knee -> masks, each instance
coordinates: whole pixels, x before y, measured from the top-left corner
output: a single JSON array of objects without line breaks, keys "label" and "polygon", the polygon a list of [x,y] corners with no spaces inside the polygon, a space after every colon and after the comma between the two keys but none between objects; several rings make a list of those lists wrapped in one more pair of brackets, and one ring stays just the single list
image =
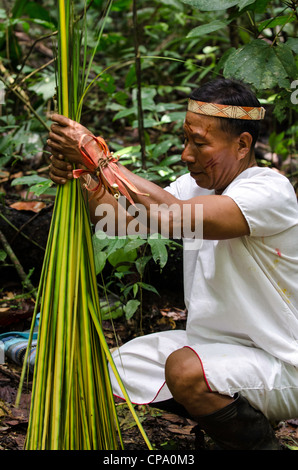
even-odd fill
[{"label": "knee", "polygon": [[183,403],[188,400],[188,397],[192,394],[199,394],[208,391],[200,361],[196,354],[190,348],[183,348],[173,352],[167,359],[165,366],[165,377],[167,385],[173,396],[176,401]]}]

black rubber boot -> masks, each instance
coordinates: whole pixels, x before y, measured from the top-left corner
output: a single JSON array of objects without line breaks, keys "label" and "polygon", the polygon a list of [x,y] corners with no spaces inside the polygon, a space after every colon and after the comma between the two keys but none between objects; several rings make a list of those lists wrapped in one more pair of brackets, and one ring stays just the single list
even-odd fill
[{"label": "black rubber boot", "polygon": [[184,418],[193,419],[190,414],[186,411],[186,409],[172,398],[164,401],[156,402],[148,405],[166,412],[168,412],[176,414]]},{"label": "black rubber boot", "polygon": [[281,450],[281,447],[269,422],[262,412],[253,408],[245,398],[240,395],[238,395],[233,402],[222,409],[216,412],[196,418],[199,428],[203,430],[213,440],[220,450]]}]

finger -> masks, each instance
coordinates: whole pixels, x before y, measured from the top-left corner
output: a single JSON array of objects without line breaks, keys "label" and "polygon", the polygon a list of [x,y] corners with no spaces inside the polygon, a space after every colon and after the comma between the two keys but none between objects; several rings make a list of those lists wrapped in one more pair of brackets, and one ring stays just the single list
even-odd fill
[{"label": "finger", "polygon": [[52,150],[52,152],[53,154],[62,153],[62,145],[58,142],[54,140],[50,139],[47,140],[47,144]]},{"label": "finger", "polygon": [[60,115],[56,113],[55,113],[51,115],[51,120],[57,123],[62,126],[69,126],[69,125],[74,122],[70,119],[62,115]]},{"label": "finger", "polygon": [[60,160],[64,160],[65,162],[65,159],[63,155],[64,154],[59,153],[61,152],[56,151],[52,153],[54,154],[51,156]]},{"label": "finger", "polygon": [[66,182],[67,181],[73,179],[73,175],[72,172],[68,172],[60,169],[51,165],[50,168],[49,175],[52,180],[53,181],[58,184],[65,184]]},{"label": "finger", "polygon": [[62,136],[64,135],[65,127],[63,127],[60,125],[56,124],[52,124],[50,127],[50,133],[52,134],[56,134],[60,136]]},{"label": "finger", "polygon": [[62,155],[60,154],[59,153],[57,157],[53,155],[50,159],[51,161],[52,167],[53,167],[66,172],[71,172],[73,169],[73,165],[70,163],[65,161]]},{"label": "finger", "polygon": [[59,185],[63,185],[64,184],[68,181],[67,179],[55,176],[51,171],[49,174],[51,180],[55,183]]},{"label": "finger", "polygon": [[64,140],[64,133],[63,131],[59,133],[59,132],[57,133],[50,130],[48,136],[50,140],[55,141],[59,143],[62,143]]}]

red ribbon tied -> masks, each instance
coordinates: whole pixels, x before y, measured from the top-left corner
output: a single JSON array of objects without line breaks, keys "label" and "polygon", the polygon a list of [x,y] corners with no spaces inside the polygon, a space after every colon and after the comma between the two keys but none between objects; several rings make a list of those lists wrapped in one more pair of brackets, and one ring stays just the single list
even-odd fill
[{"label": "red ribbon tied", "polygon": [[[83,175],[88,174],[94,174],[98,177],[99,181],[95,188],[91,189],[86,185],[86,188],[96,194],[100,189],[102,185],[117,198],[119,197],[120,193],[128,199],[130,203],[134,205],[134,203],[127,189],[127,188],[137,194],[146,195],[143,193],[139,192],[137,188],[124,176],[117,165],[118,159],[110,152],[104,139],[100,137],[96,137],[91,134],[83,134],[80,139],[79,144],[79,149],[83,157],[82,160],[87,169],[77,169],[73,170],[73,177],[78,178]],[[83,138],[90,137],[89,141],[83,146]]]}]

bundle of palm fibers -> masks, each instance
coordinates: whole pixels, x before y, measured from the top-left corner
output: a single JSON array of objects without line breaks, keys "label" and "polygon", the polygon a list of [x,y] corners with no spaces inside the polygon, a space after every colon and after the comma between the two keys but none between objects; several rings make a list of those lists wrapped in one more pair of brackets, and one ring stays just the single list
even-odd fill
[{"label": "bundle of palm fibers", "polygon": [[[40,312],[40,318],[32,390],[31,406],[25,448],[29,450],[110,450],[124,448],[108,371],[107,358],[110,363],[126,398],[129,407],[149,448],[150,444],[124,388],[114,364],[102,330],[94,260],[91,229],[87,204],[78,179],[73,179],[58,188],[36,302],[31,331],[24,363],[17,402],[19,401],[27,369],[27,362],[37,313]],[[59,24],[57,54],[57,84],[58,112],[72,119],[79,119],[81,111],[81,99],[87,86],[87,76],[90,70],[90,62],[87,68],[87,34],[86,8],[81,18],[74,16],[74,3],[70,0],[59,0]],[[84,26],[80,29],[81,20]]]}]

